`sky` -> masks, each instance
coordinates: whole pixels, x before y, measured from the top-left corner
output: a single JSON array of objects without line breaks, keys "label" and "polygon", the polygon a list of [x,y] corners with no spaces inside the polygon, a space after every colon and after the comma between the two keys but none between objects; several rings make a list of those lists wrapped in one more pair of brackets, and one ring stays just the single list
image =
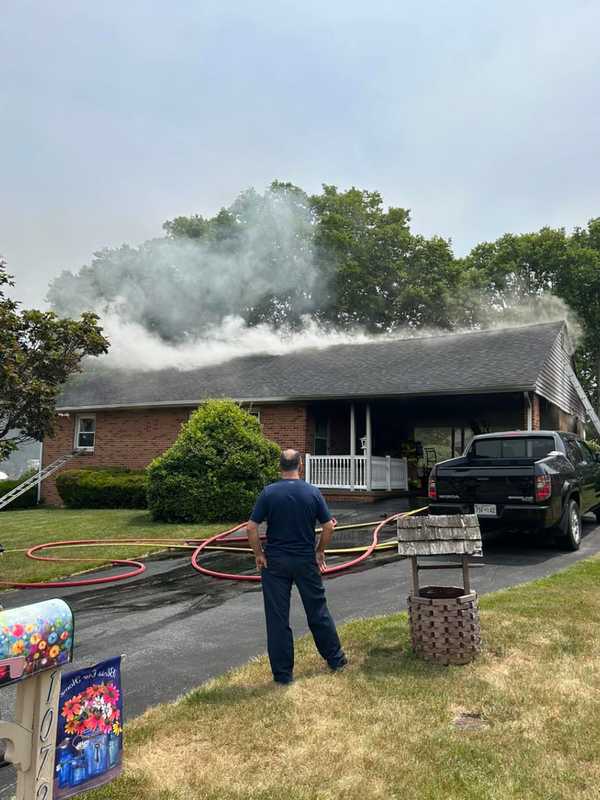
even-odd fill
[{"label": "sky", "polygon": [[0,249],[18,283],[13,293],[27,305],[42,305],[49,280],[63,269],[77,270],[99,249],[161,236],[161,223],[180,214],[212,215],[250,185],[262,191],[273,179],[290,180],[312,193],[324,183],[380,190],[386,204],[411,208],[413,231],[452,239],[456,255],[504,233],[536,230],[544,225],[574,227],[600,215],[600,4],[595,0],[473,1],[291,0],[218,0],[73,1],[3,0],[0,30]]}]

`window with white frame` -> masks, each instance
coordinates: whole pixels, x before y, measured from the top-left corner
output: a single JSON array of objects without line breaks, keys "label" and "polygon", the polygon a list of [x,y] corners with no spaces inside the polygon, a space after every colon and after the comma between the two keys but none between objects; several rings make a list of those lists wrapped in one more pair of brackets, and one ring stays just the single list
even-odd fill
[{"label": "window with white frame", "polygon": [[261,417],[260,413],[260,409],[254,409],[250,408],[249,410],[248,408],[248,413],[255,417],[258,421],[260,424]]},{"label": "window with white frame", "polygon": [[96,424],[96,420],[94,415],[81,415],[76,418],[75,437],[75,450],[93,451],[95,446]]}]

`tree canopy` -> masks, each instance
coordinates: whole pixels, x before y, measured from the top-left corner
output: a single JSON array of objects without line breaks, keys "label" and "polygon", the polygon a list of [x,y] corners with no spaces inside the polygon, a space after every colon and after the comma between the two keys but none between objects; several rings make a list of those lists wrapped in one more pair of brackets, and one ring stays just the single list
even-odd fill
[{"label": "tree canopy", "polygon": [[62,385],[68,377],[79,370],[82,358],[87,355],[98,355],[107,351],[109,342],[102,336],[96,315],[86,312],[77,320],[58,317],[55,313],[32,310],[19,310],[19,303],[9,298],[4,287],[13,285],[4,260],[0,258],[0,461],[5,458],[22,442],[30,438],[39,439],[52,434],[56,398]]}]

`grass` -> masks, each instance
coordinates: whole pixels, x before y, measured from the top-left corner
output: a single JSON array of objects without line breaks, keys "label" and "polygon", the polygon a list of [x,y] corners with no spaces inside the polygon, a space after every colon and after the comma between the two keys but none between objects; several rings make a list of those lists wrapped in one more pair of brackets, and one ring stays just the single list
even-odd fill
[{"label": "grass", "polygon": [[[26,558],[24,550],[36,544],[60,540],[99,539],[161,539],[201,538],[223,529],[226,524],[162,524],[153,522],[148,512],[141,510],[74,510],[46,508],[30,510],[6,511],[0,512],[0,542],[7,552],[0,559],[0,579],[22,582],[48,581],[108,564],[113,559],[137,557],[164,549],[164,545],[140,545],[136,546],[118,545],[101,548],[76,548],[65,550],[44,551],[43,555],[62,556],[82,559],[75,562],[53,563],[36,562]],[[94,558],[102,559],[100,563],[94,562]]]},{"label": "grass", "polygon": [[[481,602],[485,650],[476,663],[465,667],[439,667],[420,662],[411,654],[406,614],[351,622],[340,631],[352,665],[341,674],[327,674],[308,639],[299,642],[295,685],[275,689],[264,657],[205,685],[173,704],[157,707],[126,726],[125,772],[115,783],[86,795],[87,800],[366,800],[596,800],[600,783],[600,637],[600,559],[590,559],[547,579],[484,597]],[[472,724],[456,724],[461,717]]]}]

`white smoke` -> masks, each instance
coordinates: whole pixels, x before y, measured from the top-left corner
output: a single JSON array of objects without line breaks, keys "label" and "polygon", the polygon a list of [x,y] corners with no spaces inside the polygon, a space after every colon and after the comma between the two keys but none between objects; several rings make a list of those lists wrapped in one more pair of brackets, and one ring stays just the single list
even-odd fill
[{"label": "white smoke", "polygon": [[[114,329],[117,316],[125,326],[133,322],[166,340],[178,342],[189,336],[198,336],[232,316],[240,316],[253,321],[261,321],[270,313],[275,324],[314,310],[315,295],[322,295],[322,275],[315,262],[311,213],[306,199],[291,192],[268,190],[262,196],[250,191],[241,195],[228,211],[213,219],[211,232],[203,238],[166,238],[151,240],[136,247],[124,246],[95,253],[91,264],[74,273],[65,270],[50,286],[48,297],[51,307],[61,315],[77,316],[83,311],[94,311]],[[127,346],[126,342],[115,340],[115,347]]]},{"label": "white smoke", "polygon": [[303,319],[302,330],[275,329],[266,324],[249,327],[242,318],[233,316],[226,317],[221,324],[208,327],[200,337],[187,340],[179,344],[170,344],[149,332],[139,324],[124,321],[118,316],[109,314],[102,319],[105,334],[112,344],[108,354],[98,359],[108,367],[131,370],[147,370],[169,368],[185,370],[220,364],[237,357],[260,354],[278,355],[305,348],[324,348],[341,343],[363,343],[375,339],[359,330],[344,332],[324,329],[307,316]]},{"label": "white smoke", "polygon": [[[372,341],[399,340],[447,335],[449,331],[431,327],[422,329],[398,328],[387,333],[369,334],[359,328],[347,331],[324,328],[308,316],[303,317],[301,330],[277,329],[265,324],[249,327],[241,317],[228,316],[219,324],[208,327],[201,335],[176,344],[169,344],[137,323],[124,321],[122,316],[110,313],[101,318],[105,333],[112,344],[108,354],[100,358],[100,362],[112,368],[131,370],[149,370],[171,368],[186,370],[221,364],[237,357],[262,354],[277,355],[308,348],[322,349],[339,344],[358,344]],[[552,295],[544,295],[530,302],[512,305],[506,309],[492,311],[481,301],[482,319],[475,327],[454,329],[451,333],[475,333],[482,330],[498,330],[556,321],[567,321],[571,343],[573,350],[582,329],[571,311],[562,300]]]},{"label": "white smoke", "polygon": [[[255,354],[280,354],[309,347],[322,348],[341,343],[360,343],[384,337],[398,339],[444,335],[448,329],[404,327],[400,325],[370,336],[360,329],[342,330],[321,327],[310,317],[328,293],[328,284],[315,251],[313,223],[307,197],[289,189],[268,189],[262,196],[250,191],[241,195],[224,217],[227,230],[220,239],[218,225],[206,239],[159,239],[144,243],[137,248],[123,247],[98,253],[91,265],[74,274],[66,272],[52,284],[49,296],[54,309],[72,317],[87,309],[98,313],[112,348],[98,361],[111,368],[152,370],[172,367],[184,370],[223,363],[237,357]],[[580,334],[580,327],[567,305],[553,294],[526,295],[521,291],[486,293],[458,292],[449,304],[451,317],[460,321],[451,332],[460,333],[568,319],[573,343]],[[254,325],[247,323],[267,318],[270,322]],[[284,325],[292,318],[293,327]]]},{"label": "white smoke", "polygon": [[568,330],[568,340],[567,344],[572,354],[575,350],[580,339],[583,334],[583,329],[576,314],[561,298],[549,293],[544,293],[537,296],[526,298],[513,297],[507,301],[505,307],[500,309],[491,307],[484,297],[480,295],[477,300],[481,322],[476,329],[508,329],[525,325],[540,324],[561,321],[566,322]]}]

